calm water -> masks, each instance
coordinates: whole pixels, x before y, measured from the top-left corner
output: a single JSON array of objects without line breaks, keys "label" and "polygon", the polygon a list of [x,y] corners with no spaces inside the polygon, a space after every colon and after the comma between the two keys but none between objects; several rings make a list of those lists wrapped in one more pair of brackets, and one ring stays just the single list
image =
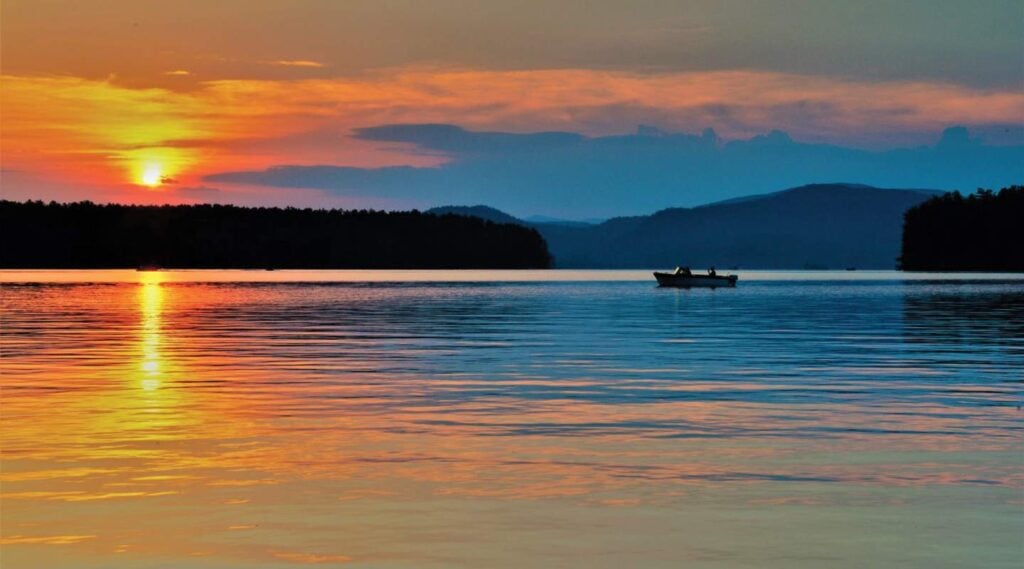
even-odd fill
[{"label": "calm water", "polygon": [[0,354],[2,445],[2,563],[5,568],[373,567],[709,567],[1020,567],[1024,553],[1024,277],[831,273],[744,273],[736,290],[658,290],[643,272],[73,272],[3,272]]}]

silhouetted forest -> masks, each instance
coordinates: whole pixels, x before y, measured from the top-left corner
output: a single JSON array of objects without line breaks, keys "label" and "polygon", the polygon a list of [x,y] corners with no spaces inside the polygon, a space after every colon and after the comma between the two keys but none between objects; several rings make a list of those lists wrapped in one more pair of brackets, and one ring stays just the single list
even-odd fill
[{"label": "silhouetted forest", "polygon": [[900,267],[905,270],[942,271],[1024,271],[1024,186],[1012,186],[996,192],[982,189],[964,198],[958,191],[933,198],[910,209],[905,212]]},{"label": "silhouetted forest", "polygon": [[17,202],[0,200],[0,266],[11,268],[134,268],[145,264],[169,268],[547,268],[551,263],[545,240],[533,229],[511,224],[497,224],[477,218],[454,215],[429,215],[417,211],[403,212],[324,210],[285,208],[251,208],[222,205],[160,206],[99,205],[89,202],[67,203]]}]

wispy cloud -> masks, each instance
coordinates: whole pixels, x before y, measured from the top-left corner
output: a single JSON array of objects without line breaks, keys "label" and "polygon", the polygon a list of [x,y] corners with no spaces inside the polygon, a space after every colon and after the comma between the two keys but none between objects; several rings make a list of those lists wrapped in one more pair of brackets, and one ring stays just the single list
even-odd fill
[{"label": "wispy cloud", "polygon": [[363,77],[293,81],[217,81],[206,84],[206,96],[245,104],[244,109],[262,108],[261,114],[280,112],[305,116],[329,116],[351,126],[398,122],[454,122],[471,127],[513,130],[568,130],[598,135],[633,130],[637,124],[655,124],[669,129],[688,130],[710,126],[727,136],[749,136],[779,127],[803,139],[839,142],[854,141],[869,142],[880,133],[935,132],[950,124],[1018,123],[1024,114],[1024,94],[1014,90],[983,90],[945,83],[882,81],[862,82],[826,77],[747,71],[644,74],[568,69],[532,71],[457,71],[411,70]]},{"label": "wispy cloud", "polygon": [[180,69],[173,70],[164,72],[164,75],[169,76],[179,76],[183,77],[185,76],[189,76],[192,74],[188,70]]},{"label": "wispy cloud", "polygon": [[[933,142],[944,126],[960,124],[1008,130],[1024,118],[1024,93],[1011,89],[980,89],[939,82],[871,81],[753,71],[637,73],[575,69],[521,71],[444,70],[416,68],[343,78],[271,80],[220,80],[195,83],[189,90],[135,89],[114,82],[55,76],[3,76],[3,168],[47,171],[69,183],[120,186],[126,191],[136,182],[139,166],[158,162],[162,174],[189,186],[199,185],[203,175],[226,171],[255,171],[276,165],[337,165],[362,168],[388,166],[436,166],[473,146],[478,153],[507,143],[507,136],[440,139],[426,145],[412,139],[350,134],[362,128],[399,123],[457,124],[469,131],[519,132],[562,131],[595,138],[635,131],[638,124],[655,125],[666,131],[695,132],[712,126],[723,139],[744,139],[779,128],[797,140],[854,147],[892,148]],[[560,141],[544,138],[545,145]]]},{"label": "wispy cloud", "polygon": [[30,536],[14,535],[0,538],[0,544],[35,544],[60,545],[75,544],[84,541],[97,538],[95,535],[69,535],[47,536]]},{"label": "wispy cloud", "polygon": [[305,564],[321,564],[328,563],[335,564],[352,562],[351,558],[345,555],[317,554],[302,552],[280,551],[273,551],[272,555],[280,559],[291,562]]},{"label": "wispy cloud", "polygon": [[274,60],[266,62],[271,65],[294,67],[317,68],[322,68],[326,65],[318,61],[308,60]]}]

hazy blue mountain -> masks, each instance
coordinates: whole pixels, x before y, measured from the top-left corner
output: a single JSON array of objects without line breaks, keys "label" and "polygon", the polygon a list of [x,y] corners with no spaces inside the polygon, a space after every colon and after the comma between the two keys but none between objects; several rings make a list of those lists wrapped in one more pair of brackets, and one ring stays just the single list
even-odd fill
[{"label": "hazy blue mountain", "polygon": [[807,185],[769,194],[744,197],[692,208],[669,208],[647,216],[619,217],[591,226],[518,222],[535,227],[547,241],[557,267],[590,268],[648,268],[687,265],[692,267],[801,269],[806,268],[894,268],[899,255],[903,212],[942,191],[915,189],[884,189],[861,185],[836,183]]},{"label": "hazy blue mountain", "polygon": [[592,218],[579,220],[571,220],[541,215],[532,215],[525,218],[524,221],[531,224],[557,224],[575,226],[588,226],[598,224],[604,222],[605,219]]},{"label": "hazy blue mountain", "polygon": [[494,208],[485,205],[465,206],[457,206],[449,205],[428,209],[425,213],[438,215],[453,214],[480,218],[497,223],[509,223],[523,225],[530,225],[520,219]]}]

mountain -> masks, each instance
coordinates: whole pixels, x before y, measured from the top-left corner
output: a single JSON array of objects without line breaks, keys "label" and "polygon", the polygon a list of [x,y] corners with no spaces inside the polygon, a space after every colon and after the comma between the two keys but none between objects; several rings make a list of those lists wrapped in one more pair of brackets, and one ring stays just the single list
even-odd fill
[{"label": "mountain", "polygon": [[524,219],[525,222],[532,224],[554,224],[574,226],[589,226],[599,224],[606,220],[594,218],[579,220],[570,220],[546,216],[540,215],[532,215]]},{"label": "mountain", "polygon": [[472,217],[476,217],[497,223],[509,223],[528,226],[555,225],[578,227],[588,227],[600,223],[605,220],[586,220],[576,221],[538,215],[530,216],[524,219],[518,218],[495,208],[483,205],[461,206],[448,205],[428,209],[423,213],[438,215],[445,215],[452,214]]},{"label": "mountain", "polygon": [[769,194],[751,196],[689,208],[670,208],[645,216],[615,218],[590,226],[518,222],[535,228],[544,236],[558,268],[649,268],[685,265],[701,269],[706,266],[788,269],[855,267],[885,269],[895,268],[900,251],[903,214],[910,208],[942,192],[917,189],[885,189],[862,185],[837,183],[808,185]]},{"label": "mountain", "polygon": [[472,217],[476,217],[496,223],[507,223],[521,225],[530,225],[524,221],[499,210],[485,205],[465,206],[454,206],[451,205],[432,208],[423,213],[438,215],[446,215],[451,214]]}]

